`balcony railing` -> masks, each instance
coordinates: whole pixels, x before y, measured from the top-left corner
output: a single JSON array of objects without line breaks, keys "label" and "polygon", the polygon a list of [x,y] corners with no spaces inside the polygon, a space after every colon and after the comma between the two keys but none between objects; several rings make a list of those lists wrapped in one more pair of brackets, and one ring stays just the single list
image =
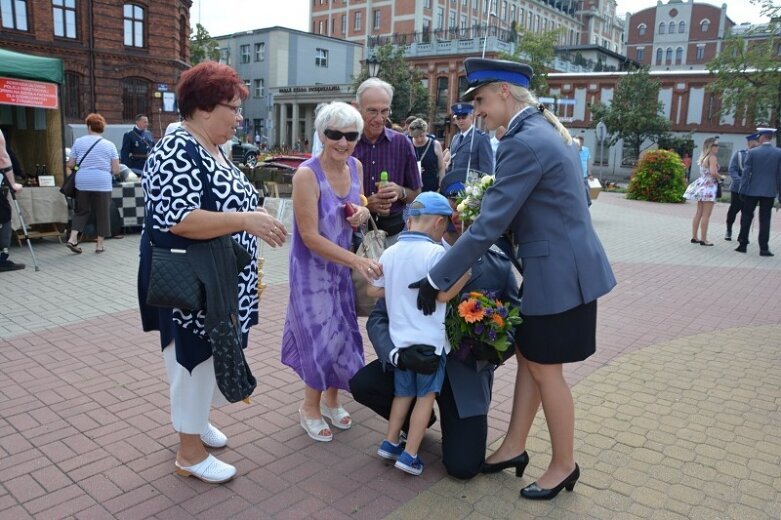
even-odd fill
[{"label": "balcony railing", "polygon": [[493,37],[502,42],[507,43],[515,42],[517,35],[514,31],[493,26],[483,25],[476,25],[465,28],[455,27],[434,30],[384,36],[367,36],[367,47],[372,48],[388,44],[397,45],[425,44],[458,40],[470,40],[478,38]]}]

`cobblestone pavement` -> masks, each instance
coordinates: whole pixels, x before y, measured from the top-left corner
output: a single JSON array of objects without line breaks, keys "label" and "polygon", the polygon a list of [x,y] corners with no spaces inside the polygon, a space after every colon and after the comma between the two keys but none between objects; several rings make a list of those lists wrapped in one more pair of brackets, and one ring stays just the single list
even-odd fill
[{"label": "cobblestone pavement", "polygon": [[[28,263],[28,270],[0,274],[0,518],[383,518],[626,518],[781,519],[781,257],[760,258],[754,242],[745,256],[732,251],[736,244],[722,241],[726,204],[717,204],[712,220],[711,249],[688,243],[692,205],[661,205],[624,200],[620,195],[603,193],[592,208],[592,216],[619,278],[619,286],[601,301],[597,354],[585,362],[566,367],[576,401],[576,452],[583,474],[573,493],[563,492],[554,502],[533,503],[520,499],[517,491],[542,472],[549,458],[547,431],[540,413],[529,443],[531,463],[523,480],[507,472],[462,482],[447,477],[439,460],[439,430],[435,425],[421,446],[426,469],[421,478],[402,474],[373,455],[386,424],[345,395],[343,401],[354,417],[354,427],[327,444],[313,443],[299,428],[296,412],[303,393],[299,379],[279,362],[279,348],[287,296],[287,248],[263,250],[266,263],[260,325],[253,332],[247,356],[261,383],[253,405],[231,405],[214,411],[211,420],[230,436],[230,446],[216,453],[239,468],[239,477],[225,486],[211,486],[172,474],[176,439],[169,422],[167,385],[155,335],[141,333],[134,297],[138,234],[107,242],[107,254],[95,256],[89,243],[78,257],[53,240],[33,243],[42,270],[33,272],[28,249],[13,248],[12,259]],[[489,449],[497,447],[509,420],[515,366],[511,361],[497,371],[489,423]],[[781,254],[781,218],[774,212],[770,248]],[[367,360],[374,357],[367,342]]]}]

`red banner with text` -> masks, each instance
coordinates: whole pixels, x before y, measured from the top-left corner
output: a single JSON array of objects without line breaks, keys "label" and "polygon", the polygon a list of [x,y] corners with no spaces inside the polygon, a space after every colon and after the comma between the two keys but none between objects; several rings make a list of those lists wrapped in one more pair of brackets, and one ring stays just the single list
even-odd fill
[{"label": "red banner with text", "polygon": [[49,83],[11,78],[0,77],[0,104],[34,107],[48,109],[58,109],[58,85],[53,83]]}]

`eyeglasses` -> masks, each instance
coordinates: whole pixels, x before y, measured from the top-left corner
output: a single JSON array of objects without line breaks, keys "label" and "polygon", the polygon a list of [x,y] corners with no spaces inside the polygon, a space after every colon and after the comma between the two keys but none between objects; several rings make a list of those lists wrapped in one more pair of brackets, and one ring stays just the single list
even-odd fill
[{"label": "eyeglasses", "polygon": [[385,119],[386,119],[392,114],[392,110],[389,108],[387,108],[380,110],[374,108],[364,109],[365,113],[373,119],[380,115]]},{"label": "eyeglasses", "polygon": [[241,116],[242,114],[242,108],[240,105],[236,106],[226,103],[219,102],[218,105],[226,107],[232,110],[236,116]]},{"label": "eyeglasses", "polygon": [[325,136],[331,140],[338,141],[344,138],[348,141],[351,142],[357,141],[360,135],[358,131],[348,132],[342,132],[337,130],[329,129],[325,129],[324,132]]}]

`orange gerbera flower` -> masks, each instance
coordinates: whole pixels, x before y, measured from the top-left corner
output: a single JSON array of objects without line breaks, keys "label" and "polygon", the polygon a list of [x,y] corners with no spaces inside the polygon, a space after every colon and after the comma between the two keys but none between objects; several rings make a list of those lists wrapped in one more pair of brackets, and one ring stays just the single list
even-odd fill
[{"label": "orange gerbera flower", "polygon": [[501,328],[504,327],[505,323],[503,318],[498,314],[494,313],[491,318],[492,318],[492,320],[497,326]]},{"label": "orange gerbera flower", "polygon": [[468,296],[472,298],[479,298],[483,296],[483,293],[477,291],[473,291],[469,293]]},{"label": "orange gerbera flower", "polygon": [[470,298],[462,302],[458,305],[458,311],[460,316],[468,323],[474,323],[482,320],[485,316],[485,312],[482,308],[478,307],[478,301]]}]

